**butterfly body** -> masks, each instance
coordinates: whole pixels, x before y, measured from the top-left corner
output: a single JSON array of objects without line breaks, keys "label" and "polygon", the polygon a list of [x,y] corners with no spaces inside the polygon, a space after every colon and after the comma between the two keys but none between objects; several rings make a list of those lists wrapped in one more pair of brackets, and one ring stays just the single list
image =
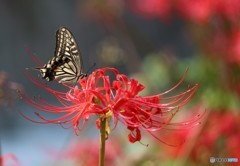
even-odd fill
[{"label": "butterfly body", "polygon": [[60,83],[73,83],[84,77],[86,77],[86,74],[82,73],[82,62],[81,55],[78,48],[77,44],[72,34],[67,28],[63,27],[61,27],[56,33],[56,45],[54,57],[50,60],[43,67],[37,68],[36,69],[40,71],[42,78],[47,80],[48,81],[56,80]]}]

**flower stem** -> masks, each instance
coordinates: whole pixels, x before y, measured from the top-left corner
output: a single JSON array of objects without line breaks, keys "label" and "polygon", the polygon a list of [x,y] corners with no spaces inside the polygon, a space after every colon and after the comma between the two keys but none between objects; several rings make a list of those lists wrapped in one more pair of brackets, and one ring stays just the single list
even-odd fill
[{"label": "flower stem", "polygon": [[105,151],[105,147],[106,135],[105,137],[106,131],[106,118],[102,119],[100,121],[100,147],[99,162],[99,166],[104,166]]}]

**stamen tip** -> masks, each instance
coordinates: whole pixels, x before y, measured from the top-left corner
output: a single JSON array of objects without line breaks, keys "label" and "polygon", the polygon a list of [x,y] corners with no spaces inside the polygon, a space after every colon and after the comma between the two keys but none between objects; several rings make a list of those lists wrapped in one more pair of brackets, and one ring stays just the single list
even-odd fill
[{"label": "stamen tip", "polygon": [[140,141],[139,142],[139,143],[146,147],[150,146],[148,145],[150,144],[145,144]]}]

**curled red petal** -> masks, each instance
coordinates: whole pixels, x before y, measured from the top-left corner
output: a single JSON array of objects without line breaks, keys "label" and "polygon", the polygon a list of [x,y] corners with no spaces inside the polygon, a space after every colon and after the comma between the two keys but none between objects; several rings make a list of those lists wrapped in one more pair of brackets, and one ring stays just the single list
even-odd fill
[{"label": "curled red petal", "polygon": [[131,143],[135,143],[136,141],[140,141],[141,139],[141,133],[139,129],[137,128],[133,128],[129,127],[127,128],[131,130],[131,132],[132,133],[128,134],[128,138]]}]

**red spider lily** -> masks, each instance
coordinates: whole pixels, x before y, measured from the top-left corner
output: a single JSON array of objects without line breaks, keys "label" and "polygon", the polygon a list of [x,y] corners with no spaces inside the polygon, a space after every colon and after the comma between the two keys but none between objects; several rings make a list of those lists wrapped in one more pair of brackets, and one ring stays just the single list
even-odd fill
[{"label": "red spider lily", "polygon": [[[179,108],[183,106],[191,99],[198,87],[198,84],[188,88],[187,90],[176,95],[170,96],[168,94],[178,87],[184,79],[184,77],[171,89],[163,93],[151,96],[142,97],[138,95],[144,88],[144,86],[134,79],[129,79],[125,74],[119,74],[118,70],[111,68],[102,68],[95,71],[86,78],[81,79],[75,87],[71,87],[67,85],[63,85],[70,90],[67,92],[59,92],[45,86],[45,84],[39,82],[30,75],[27,76],[38,86],[49,92],[55,96],[62,106],[58,106],[50,104],[43,99],[40,98],[38,101],[30,99],[27,95],[22,95],[23,99],[29,104],[39,110],[53,114],[58,114],[61,116],[53,120],[47,119],[38,113],[34,113],[43,121],[36,121],[29,118],[22,114],[27,119],[33,122],[44,124],[52,123],[55,124],[60,124],[65,127],[74,127],[75,132],[78,136],[78,131],[84,127],[86,121],[93,115],[97,115],[99,118],[96,122],[98,128],[100,119],[107,119],[107,135],[110,132],[111,122],[113,123],[112,128],[113,129],[117,126],[118,122],[122,123],[130,130],[130,134],[128,136],[130,142],[141,141],[141,131],[146,131],[156,138],[161,141],[153,132],[168,128],[175,129],[186,128],[191,127],[197,124],[200,117],[200,114],[188,121],[177,123],[170,123],[175,114],[179,111]],[[115,76],[114,80],[111,81],[107,72],[112,72]]]}]

